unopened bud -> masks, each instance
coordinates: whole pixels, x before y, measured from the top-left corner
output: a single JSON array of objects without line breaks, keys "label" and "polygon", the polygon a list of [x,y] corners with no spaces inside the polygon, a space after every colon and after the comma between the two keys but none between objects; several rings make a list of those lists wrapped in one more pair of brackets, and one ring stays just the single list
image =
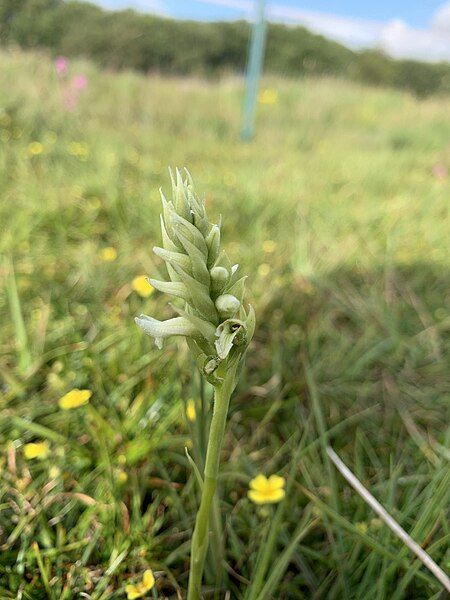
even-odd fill
[{"label": "unopened bud", "polygon": [[214,281],[221,282],[225,282],[229,279],[229,274],[226,268],[218,266],[217,267],[213,267],[210,272],[211,277]]},{"label": "unopened bud", "polygon": [[226,268],[221,266],[217,266],[212,268],[210,272],[211,282],[211,286],[213,294],[219,294],[224,288],[229,278],[229,274]]},{"label": "unopened bud", "polygon": [[215,304],[218,311],[221,317],[227,319],[235,315],[239,309],[241,305],[240,301],[234,296],[230,294],[223,294],[216,299]]}]

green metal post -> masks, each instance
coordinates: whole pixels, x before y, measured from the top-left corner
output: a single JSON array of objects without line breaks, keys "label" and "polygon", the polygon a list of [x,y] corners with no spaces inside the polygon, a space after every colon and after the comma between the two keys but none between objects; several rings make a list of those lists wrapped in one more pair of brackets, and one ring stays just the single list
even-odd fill
[{"label": "green metal post", "polygon": [[241,138],[248,142],[253,136],[255,113],[258,89],[263,63],[266,32],[265,10],[266,0],[258,0],[258,5],[257,16],[252,28],[252,34],[249,53],[246,80],[246,86],[243,111],[243,122],[241,134]]}]

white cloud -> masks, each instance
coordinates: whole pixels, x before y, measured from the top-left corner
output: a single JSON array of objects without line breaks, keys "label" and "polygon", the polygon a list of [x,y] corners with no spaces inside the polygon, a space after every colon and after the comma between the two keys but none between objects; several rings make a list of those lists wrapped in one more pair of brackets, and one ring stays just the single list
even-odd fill
[{"label": "white cloud", "polygon": [[302,10],[286,6],[275,4],[271,6],[269,3],[268,15],[271,20],[291,24],[300,24],[315,32],[355,48],[373,46],[376,42],[383,27],[383,23],[374,21],[341,17],[331,14],[306,10]]},{"label": "white cloud", "polygon": [[197,2],[205,4],[221,6],[227,8],[229,8],[233,10],[237,10],[248,15],[250,15],[254,10],[254,2],[247,0],[196,0]]},{"label": "white cloud", "polygon": [[394,20],[390,22],[383,28],[378,45],[389,54],[397,58],[412,58],[434,62],[443,61],[450,61],[450,1],[439,7],[432,17],[429,27],[421,29],[411,27],[402,20]]},{"label": "white cloud", "polygon": [[450,33],[450,1],[448,1],[441,5],[434,14],[432,18],[431,24],[432,28],[436,31],[440,31],[444,34],[449,35]]},{"label": "white cloud", "polygon": [[442,26],[442,22],[438,28],[433,21],[429,28],[425,29],[417,29],[409,26],[404,22],[400,20],[393,20],[385,26],[381,34],[378,46],[392,56],[396,58],[412,58],[434,62],[445,61],[450,61],[450,29],[445,30]]},{"label": "white cloud", "polygon": [[374,21],[339,17],[335,15],[297,9],[277,4],[269,5],[269,19],[289,23],[299,23],[311,30],[341,42],[353,48],[360,48],[377,47],[396,58],[414,58],[427,61],[450,61],[450,0],[438,8],[434,14],[427,28],[420,29],[409,26],[406,22],[399,20],[393,20],[386,23]]}]

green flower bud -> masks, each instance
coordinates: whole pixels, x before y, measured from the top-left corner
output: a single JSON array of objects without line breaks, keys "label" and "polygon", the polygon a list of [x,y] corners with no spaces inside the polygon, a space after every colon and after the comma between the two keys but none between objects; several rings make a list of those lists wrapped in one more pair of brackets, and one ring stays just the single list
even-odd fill
[{"label": "green flower bud", "polygon": [[219,295],[224,289],[229,279],[229,274],[226,268],[219,266],[217,266],[212,268],[210,272],[211,282],[211,290],[214,295]]},{"label": "green flower bud", "polygon": [[230,294],[223,294],[216,299],[215,304],[220,316],[223,318],[227,319],[235,315],[241,306],[241,302],[234,296]]}]

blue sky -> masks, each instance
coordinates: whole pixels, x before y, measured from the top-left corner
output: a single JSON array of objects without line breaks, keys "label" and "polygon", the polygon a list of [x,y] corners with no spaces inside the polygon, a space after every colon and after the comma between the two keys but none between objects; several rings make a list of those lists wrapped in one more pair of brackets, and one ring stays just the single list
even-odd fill
[{"label": "blue sky", "polygon": [[[274,2],[267,0],[267,5],[276,4],[282,4],[290,7],[356,18],[384,21],[397,18],[401,18],[412,26],[425,27],[435,11],[442,2],[438,0],[380,0],[376,1],[358,0],[285,0]],[[159,4],[166,13],[174,17],[204,20],[231,19],[243,15],[247,12],[245,7],[241,10],[194,0],[162,0],[153,2],[127,0],[96,0],[98,4],[108,5],[112,7],[136,6],[144,9],[146,2],[151,10],[152,3],[157,9]],[[239,3],[245,5],[245,2]]]},{"label": "blue sky", "polygon": [[[354,48],[377,47],[396,57],[410,57],[433,61],[446,60],[450,61],[450,0],[271,0],[267,0],[267,14],[269,19],[273,21],[304,25],[311,30],[334,39]],[[139,11],[154,13],[176,18],[204,20],[218,20],[242,18],[251,19],[254,12],[255,0],[90,0],[109,9],[134,8]]]}]

